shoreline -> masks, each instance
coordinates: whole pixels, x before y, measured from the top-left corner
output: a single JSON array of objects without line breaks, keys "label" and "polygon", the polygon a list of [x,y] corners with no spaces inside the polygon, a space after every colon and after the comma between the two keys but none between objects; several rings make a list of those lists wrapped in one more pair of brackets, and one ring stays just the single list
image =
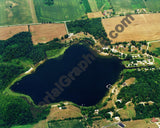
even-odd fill
[{"label": "shoreline", "polygon": [[21,80],[23,79],[21,78],[25,78],[24,77],[29,75],[35,72],[39,66],[43,64],[48,60],[52,59],[57,58],[64,54],[64,52],[70,47],[65,47],[59,54],[49,58],[47,58],[39,62],[32,67],[27,71],[21,74],[12,81],[8,86],[8,88],[7,86],[3,92],[1,93],[6,94],[17,96],[21,96],[25,97],[30,101],[28,102],[33,102],[31,103],[35,104],[31,97],[28,95],[27,95],[20,93],[14,92],[10,89],[11,87],[12,86],[17,82]]},{"label": "shoreline", "polygon": [[[53,56],[41,61],[40,62],[36,64],[27,71],[21,74],[16,78],[15,78],[12,82],[3,92],[4,94],[8,93],[6,94],[17,96],[26,97],[28,101],[36,105],[32,99],[29,95],[27,95],[20,93],[15,92],[10,89],[11,87],[12,86],[17,82],[21,80],[26,76],[31,74],[35,72],[39,66],[43,64],[48,60],[52,59],[57,58],[64,54],[65,52],[69,47],[65,47],[58,55]],[[108,54],[104,54],[106,53],[100,52],[100,53],[96,51],[97,54],[102,57],[107,57],[111,56]],[[97,104],[101,103],[99,104],[103,103],[103,99],[107,96],[108,96],[110,89],[104,96]],[[48,105],[57,104],[59,103],[49,103],[51,104],[46,104]],[[65,101],[68,102],[72,102],[70,101]],[[119,81],[117,79],[117,81],[115,83]],[[92,48],[91,48],[91,49],[95,50]],[[61,102],[63,102],[62,100]],[[74,102],[73,104],[75,104]]]}]

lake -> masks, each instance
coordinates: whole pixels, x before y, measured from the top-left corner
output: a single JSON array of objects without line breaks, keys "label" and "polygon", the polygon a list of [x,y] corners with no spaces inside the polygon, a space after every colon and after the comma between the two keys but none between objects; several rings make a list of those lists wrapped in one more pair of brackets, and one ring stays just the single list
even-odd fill
[{"label": "lake", "polygon": [[71,101],[79,105],[91,106],[97,104],[105,95],[108,90],[105,86],[109,84],[114,84],[118,80],[120,73],[124,67],[119,59],[115,57],[105,57],[95,56],[88,47],[81,45],[73,45],[65,51],[64,55],[59,57],[55,59],[51,59],[45,62],[44,64],[40,65],[34,73],[25,77],[20,81],[16,82],[11,88],[12,91],[25,94],[30,96],[36,104],[42,105],[44,104],[53,103],[61,101]]}]

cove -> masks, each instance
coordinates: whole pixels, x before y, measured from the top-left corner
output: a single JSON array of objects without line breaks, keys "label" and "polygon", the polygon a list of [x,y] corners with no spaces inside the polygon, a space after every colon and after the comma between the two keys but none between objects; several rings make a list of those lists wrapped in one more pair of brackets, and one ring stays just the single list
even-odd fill
[{"label": "cove", "polygon": [[[40,65],[34,73],[25,77],[20,81],[16,82],[11,88],[12,91],[25,94],[30,96],[36,104],[45,103],[47,104],[62,101],[70,101],[75,103],[79,105],[91,106],[97,104],[105,95],[108,90],[106,87],[107,84],[114,84],[118,79],[120,73],[124,67],[123,66],[118,58],[109,56],[110,57],[106,57],[96,56],[94,60],[86,66],[84,62],[85,61],[84,56],[85,55],[93,54],[87,46],[81,45],[76,44],[67,49],[63,55],[57,58],[48,60],[44,64]],[[75,68],[80,69],[72,74],[68,75]],[[58,80],[63,79],[61,84]],[[67,86],[63,86],[62,87],[63,82]],[[60,87],[56,86],[57,83]],[[85,67],[85,69],[82,68]]]}]

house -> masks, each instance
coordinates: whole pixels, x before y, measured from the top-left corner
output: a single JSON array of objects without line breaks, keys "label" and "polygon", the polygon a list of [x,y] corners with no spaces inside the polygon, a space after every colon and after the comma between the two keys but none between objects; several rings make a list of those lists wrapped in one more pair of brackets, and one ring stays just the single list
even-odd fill
[{"label": "house", "polygon": [[119,119],[121,118],[117,116],[116,118],[115,116],[115,120],[119,122],[122,121]]},{"label": "house", "polygon": [[153,117],[151,121],[153,123],[158,122],[158,119],[157,119]]},{"label": "house", "polygon": [[127,86],[126,82],[125,82],[121,85],[123,85],[123,87]]},{"label": "house", "polygon": [[107,10],[104,10],[103,15],[107,16],[111,16],[113,12],[113,10],[111,9]]},{"label": "house", "polygon": [[98,114],[97,115],[99,114],[99,110],[97,108],[94,112],[94,114]]}]

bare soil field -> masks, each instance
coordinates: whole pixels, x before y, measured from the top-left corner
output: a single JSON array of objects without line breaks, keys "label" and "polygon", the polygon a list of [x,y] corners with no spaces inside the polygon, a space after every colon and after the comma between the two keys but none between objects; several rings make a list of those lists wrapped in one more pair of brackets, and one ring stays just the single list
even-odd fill
[{"label": "bare soil field", "polygon": [[103,15],[101,11],[97,12],[94,12],[86,14],[88,15],[88,18],[96,18],[103,17]]},{"label": "bare soil field", "polygon": [[10,38],[16,34],[21,32],[25,32],[28,31],[28,26],[26,25],[24,26],[18,26],[4,27],[0,27],[0,40],[8,40],[6,39]]},{"label": "bare soil field", "polygon": [[39,43],[45,43],[54,39],[55,38],[60,38],[66,34],[67,34],[66,27],[65,29],[65,24],[41,24],[39,25],[31,25],[30,27],[30,31],[32,34],[32,40],[35,45]]},{"label": "bare soil field", "polygon": [[157,128],[159,127],[155,124],[150,122],[151,119],[147,119],[145,120],[141,120],[127,121],[126,121],[122,123],[126,125],[126,128]]},{"label": "bare soil field", "polygon": [[136,116],[136,112],[134,108],[134,104],[132,103],[129,104],[131,105],[127,105],[126,108],[127,109],[122,109],[117,112],[119,113],[121,118],[123,119],[127,119],[130,118],[131,119]]},{"label": "bare soil field", "polygon": [[54,120],[62,119],[76,117],[81,117],[82,116],[81,111],[80,109],[72,105],[68,105],[64,107],[66,107],[66,109],[60,109],[57,107],[55,107],[51,108],[50,113],[47,118],[47,121]]},{"label": "bare soil field", "polygon": [[[114,41],[111,43],[119,42],[128,41],[126,42],[133,40],[138,41],[145,40],[150,41],[155,40],[159,40],[160,38],[160,13],[156,13],[158,14],[148,14],[132,15],[135,19],[134,21],[130,20],[132,23],[127,26],[129,27],[124,27],[124,31],[120,33],[118,33],[118,37],[116,39],[112,39],[110,36],[109,38]],[[121,24],[122,19],[126,17],[124,16],[120,17],[116,17],[107,19],[102,19],[102,23],[105,29],[107,34],[109,35],[109,32],[113,30],[115,30],[116,25]]]}]

